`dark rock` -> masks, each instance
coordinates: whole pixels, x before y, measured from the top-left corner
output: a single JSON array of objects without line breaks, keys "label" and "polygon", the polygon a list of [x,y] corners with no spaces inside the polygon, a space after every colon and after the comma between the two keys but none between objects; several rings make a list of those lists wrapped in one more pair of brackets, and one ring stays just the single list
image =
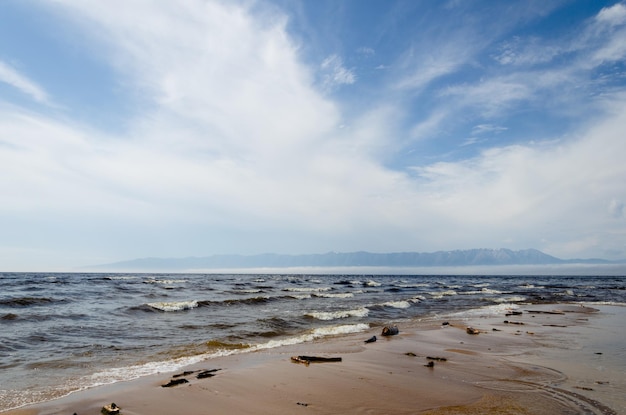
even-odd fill
[{"label": "dark rock", "polygon": [[101,409],[101,413],[105,415],[117,415],[121,412],[120,411],[121,408],[114,403],[109,404],[111,405],[106,405]]},{"label": "dark rock", "polygon": [[365,339],[365,343],[371,343],[376,341],[377,340],[376,336],[372,336],[372,337],[366,340]]},{"label": "dark rock", "polygon": [[480,330],[472,327],[467,327],[466,332],[469,334],[474,335],[478,335],[480,332]]}]

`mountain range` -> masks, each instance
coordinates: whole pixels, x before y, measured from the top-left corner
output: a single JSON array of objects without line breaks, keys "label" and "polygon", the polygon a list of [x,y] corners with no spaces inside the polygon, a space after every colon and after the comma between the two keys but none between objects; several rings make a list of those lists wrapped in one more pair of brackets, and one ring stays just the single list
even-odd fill
[{"label": "mountain range", "polygon": [[271,253],[254,255],[214,255],[202,257],[168,258],[142,258],[88,267],[92,269],[123,270],[178,271],[222,269],[313,267],[430,267],[528,265],[591,264],[607,264],[624,263],[624,261],[611,261],[599,259],[561,259],[544,253],[535,249],[514,250],[506,249],[483,249],[440,251],[428,253],[410,252],[386,253],[357,252],[343,253],[330,252],[322,254],[310,254],[292,255]]}]

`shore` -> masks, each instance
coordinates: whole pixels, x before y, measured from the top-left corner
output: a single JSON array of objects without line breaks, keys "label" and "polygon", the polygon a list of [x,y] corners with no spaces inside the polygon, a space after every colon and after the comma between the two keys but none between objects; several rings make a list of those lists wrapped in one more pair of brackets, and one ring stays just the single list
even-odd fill
[{"label": "shore", "polygon": [[[77,392],[63,398],[5,412],[1,415],[99,414],[103,406],[115,402],[123,415],[218,414],[387,414],[578,414],[626,414],[626,361],[623,325],[626,308],[618,306],[583,307],[579,305],[520,305],[521,314],[486,318],[462,314],[438,321],[418,322],[398,322],[399,334],[383,338],[380,326],[367,332],[308,343],[211,359],[175,373],[165,373]],[[341,361],[296,363],[290,357],[301,356],[341,357]],[[187,381],[171,387],[161,387],[171,381],[182,379]],[[198,379],[198,373],[215,369],[204,378]],[[363,342],[375,334],[377,341],[370,343]],[[468,326],[476,329],[479,334],[468,334]]]}]

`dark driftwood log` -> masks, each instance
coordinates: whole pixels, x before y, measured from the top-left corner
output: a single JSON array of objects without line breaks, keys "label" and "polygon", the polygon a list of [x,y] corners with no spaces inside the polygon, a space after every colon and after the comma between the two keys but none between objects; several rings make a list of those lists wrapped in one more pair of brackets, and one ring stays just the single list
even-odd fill
[{"label": "dark driftwood log", "polygon": [[196,371],[186,371],[181,373],[173,375],[172,377],[175,378],[186,376],[187,376],[194,373]]},{"label": "dark driftwood log", "polygon": [[372,337],[364,341],[365,343],[369,343],[376,342],[377,339],[376,336],[372,336]]},{"label": "dark driftwood log", "polygon": [[326,357],[310,356],[306,356],[300,355],[302,356],[292,356],[291,359],[293,362],[300,363],[308,364],[314,362],[339,362],[343,361],[341,357]]},{"label": "dark driftwood log", "polygon": [[382,335],[385,336],[397,335],[399,332],[399,330],[397,326],[385,326],[382,330]]},{"label": "dark driftwood log", "polygon": [[160,386],[165,387],[171,387],[182,384],[187,383],[188,383],[188,380],[183,378],[178,378],[180,379],[173,379],[168,383]]},{"label": "dark driftwood log", "polygon": [[212,369],[210,370],[204,370],[197,374],[196,378],[198,379],[202,379],[211,377],[215,376],[215,372],[216,372],[222,369]]}]

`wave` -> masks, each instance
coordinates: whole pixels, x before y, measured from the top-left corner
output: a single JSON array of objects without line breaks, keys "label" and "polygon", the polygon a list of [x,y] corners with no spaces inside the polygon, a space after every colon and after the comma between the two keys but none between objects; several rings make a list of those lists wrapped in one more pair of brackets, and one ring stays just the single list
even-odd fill
[{"label": "wave", "polygon": [[144,284],[161,284],[165,285],[178,284],[185,283],[189,280],[183,279],[148,279],[143,281]]},{"label": "wave", "polygon": [[431,286],[431,284],[427,283],[416,283],[412,284],[408,283],[400,283],[395,285],[397,286],[397,287],[406,289],[415,288],[422,288]]},{"label": "wave", "polygon": [[202,300],[198,301],[199,307],[217,306],[224,305],[228,306],[239,305],[248,305],[263,304],[274,301],[284,299],[291,299],[295,297],[287,295],[288,296],[262,296],[243,298],[232,298],[219,301],[211,300]]},{"label": "wave", "polygon": [[263,290],[259,288],[256,288],[252,289],[240,289],[232,290],[229,292],[236,294],[250,294],[261,293],[262,291]]},{"label": "wave", "polygon": [[0,306],[15,307],[23,307],[43,305],[48,305],[53,303],[64,302],[64,300],[60,300],[52,298],[44,297],[15,297],[17,298],[12,298],[0,300]]},{"label": "wave", "polygon": [[207,346],[212,349],[223,350],[238,350],[247,349],[251,347],[251,345],[246,343],[229,343],[216,340],[211,340],[206,342]]},{"label": "wave", "polygon": [[509,303],[503,303],[505,302],[494,305],[490,305],[452,313],[446,315],[449,317],[454,318],[464,318],[487,317],[501,316],[511,311],[519,309],[519,304]]},{"label": "wave", "polygon": [[293,292],[299,292],[303,293],[308,292],[322,292],[329,291],[333,288],[329,287],[287,287],[282,289],[284,290],[282,291]]},{"label": "wave", "polygon": [[502,294],[503,292],[498,290],[486,288],[482,288],[481,292],[487,294]]},{"label": "wave", "polygon": [[429,292],[428,294],[432,296],[432,298],[436,299],[440,299],[444,297],[445,296],[455,296],[459,294],[456,291],[452,290],[445,290],[447,291],[433,292]]},{"label": "wave", "polygon": [[399,301],[391,301],[383,303],[380,305],[387,307],[402,309],[409,308],[412,304],[408,301],[401,300]]},{"label": "wave", "polygon": [[354,296],[354,294],[352,293],[334,293],[336,294],[330,293],[317,293],[312,295],[315,297],[324,298],[350,298]]},{"label": "wave", "polygon": [[145,304],[148,306],[155,309],[166,312],[171,312],[187,310],[193,309],[198,307],[199,305],[198,301],[194,300],[189,301],[171,302],[157,302]]},{"label": "wave", "polygon": [[362,307],[362,308],[351,310],[343,310],[327,312],[309,312],[304,315],[310,317],[320,320],[324,320],[326,321],[344,318],[355,317],[366,317],[369,313],[369,309]]},{"label": "wave", "polygon": [[306,294],[296,294],[288,296],[290,298],[300,300],[312,298],[312,294],[308,293]]},{"label": "wave", "polygon": [[506,296],[504,297],[490,298],[487,300],[497,303],[507,303],[522,302],[526,300],[526,297],[520,296]]},{"label": "wave", "polygon": [[250,350],[261,350],[275,348],[283,346],[293,345],[312,341],[321,338],[345,334],[357,333],[368,330],[370,328],[369,324],[360,323],[358,324],[322,327],[314,329],[313,330],[300,335],[286,338],[283,339],[271,340],[265,343],[255,345]]}]

